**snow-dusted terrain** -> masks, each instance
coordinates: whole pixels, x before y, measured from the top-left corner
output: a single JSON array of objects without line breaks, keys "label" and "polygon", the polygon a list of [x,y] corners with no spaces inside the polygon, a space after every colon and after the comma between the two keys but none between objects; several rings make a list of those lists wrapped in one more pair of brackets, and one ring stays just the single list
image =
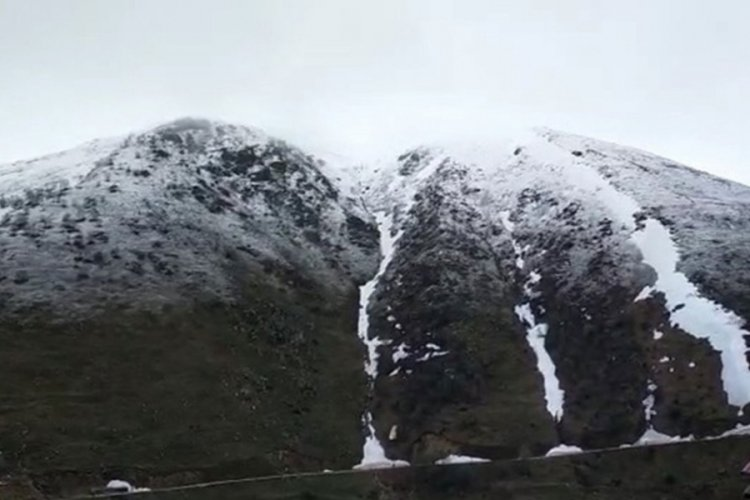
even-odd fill
[{"label": "snow-dusted terrain", "polygon": [[[746,338],[750,333],[742,317],[742,295],[747,293],[748,261],[738,258],[750,249],[750,232],[737,233],[736,228],[749,226],[740,208],[750,206],[750,190],[633,149],[540,129],[486,146],[421,147],[406,153],[390,164],[384,163],[362,184],[366,206],[391,218],[401,240],[393,255],[389,253],[390,272],[381,271],[375,325],[378,344],[375,350],[388,367],[375,378],[397,377],[397,381],[376,383],[376,400],[389,407],[383,429],[397,425],[402,435],[409,433],[409,425],[417,425],[416,434],[432,431],[434,423],[415,423],[409,414],[399,414],[410,398],[429,401],[431,412],[449,411],[464,398],[471,400],[476,389],[469,383],[448,397],[418,378],[437,376],[430,368],[417,365],[408,355],[435,341],[451,355],[439,359],[442,372],[449,373],[471,358],[460,338],[438,338],[430,324],[415,308],[438,312],[428,297],[451,293],[471,311],[484,295],[498,294],[497,311],[511,309],[523,328],[541,380],[540,393],[552,418],[561,421],[560,442],[595,447],[651,439],[661,425],[665,435],[715,434],[737,424],[735,418],[750,401]],[[699,424],[700,416],[682,417],[694,411],[692,404],[679,404],[697,389],[710,392],[712,401],[724,401],[723,423]],[[665,368],[649,355],[667,356],[672,345],[673,355],[680,359],[719,355],[719,372],[713,371],[714,361],[702,370],[693,361],[685,362],[687,371]],[[516,290],[482,291],[498,271]],[[430,284],[414,272],[446,273],[445,284]],[[645,397],[651,401],[648,412],[660,413],[653,422],[635,409]],[[729,258],[739,269],[731,275],[722,269]],[[446,431],[450,441],[462,441],[461,432]],[[690,337],[709,340],[709,347],[686,340]],[[719,244],[718,237],[727,238],[715,253],[705,251]],[[461,300],[464,286],[475,296]],[[466,269],[457,276],[445,265]],[[658,379],[659,391],[648,390],[654,379]],[[648,297],[653,302],[641,310],[640,302]],[[599,428],[593,435],[580,427]],[[509,301],[501,298],[509,293],[516,295]],[[377,429],[379,413],[373,413]],[[717,381],[721,390],[710,389]]]},{"label": "snow-dusted terrain", "polygon": [[[32,161],[0,166],[0,237],[3,260],[0,269],[0,294],[6,311],[31,303],[84,310],[91,302],[80,296],[93,288],[108,301],[143,299],[154,304],[181,297],[187,292],[231,296],[236,285],[225,269],[236,265],[258,267],[272,263],[280,268],[301,269],[332,287],[345,287],[339,268],[356,281],[364,281],[372,269],[374,249],[367,215],[358,202],[341,196],[319,169],[325,165],[291,146],[251,128],[201,120],[183,119],[146,132],[117,139],[93,142],[76,149]],[[61,305],[61,291],[71,300]]]},{"label": "snow-dusted terrain", "polygon": [[[15,318],[34,308],[80,318],[116,302],[152,311],[189,298],[210,296],[238,302],[244,276],[267,276],[261,285],[285,284],[299,301],[320,287],[360,298],[345,315],[359,317],[351,340],[361,342],[364,377],[369,383],[360,414],[336,417],[361,420],[364,444],[359,468],[393,467],[417,463],[458,463],[530,455],[559,455],[597,448],[713,437],[742,432],[750,422],[750,375],[747,340],[750,336],[750,190],[639,150],[544,129],[533,130],[489,144],[419,147],[369,167],[330,154],[313,156],[253,128],[186,118],[155,129],[117,139],[95,141],[75,149],[36,160],[0,166],[0,313]],[[348,394],[317,394],[316,398],[335,409]],[[310,356],[327,357],[310,345]]]}]

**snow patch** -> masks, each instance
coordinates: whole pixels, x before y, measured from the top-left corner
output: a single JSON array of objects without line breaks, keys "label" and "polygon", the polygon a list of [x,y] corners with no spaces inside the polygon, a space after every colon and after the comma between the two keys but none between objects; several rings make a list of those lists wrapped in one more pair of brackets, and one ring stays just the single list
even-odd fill
[{"label": "snow patch", "polygon": [[736,436],[741,436],[750,435],[750,425],[737,424],[735,428],[727,431],[718,436],[713,437],[707,439],[719,439],[727,437]]},{"label": "snow patch", "polygon": [[584,451],[579,447],[571,445],[561,444],[549,450],[545,455],[545,457],[550,457],[570,455],[575,454],[581,453]]},{"label": "snow patch", "polygon": [[142,488],[136,487],[129,483],[129,482],[117,479],[113,479],[108,482],[106,486],[106,490],[128,493],[148,492],[151,491],[149,488]]},{"label": "snow patch", "polygon": [[545,394],[545,399],[547,403],[547,409],[554,419],[558,421],[563,417],[564,392],[561,388],[556,375],[556,369],[554,363],[546,350],[544,343],[548,329],[547,325],[543,323],[537,323],[529,302],[515,307],[515,312],[517,316],[527,328],[527,341],[537,357],[537,368],[543,377]]},{"label": "snow patch", "polygon": [[483,458],[451,454],[444,458],[436,460],[434,463],[438,465],[463,464],[466,463],[486,463],[491,461]]},{"label": "snow patch", "polygon": [[623,448],[634,446],[644,446],[665,444],[669,443],[690,441],[695,440],[693,436],[684,437],[667,435],[656,430],[653,425],[652,420],[657,413],[654,408],[656,401],[656,393],[658,386],[652,380],[648,380],[647,389],[647,394],[642,403],[644,407],[644,414],[647,424],[647,428],[643,435],[632,445],[627,444],[620,446]]},{"label": "snow patch", "polygon": [[634,303],[639,302],[646,299],[650,297],[654,291],[655,290],[651,287],[649,286],[645,286],[639,293],[635,298],[633,301]]},{"label": "snow patch", "polygon": [[693,441],[696,439],[691,435],[686,437],[676,436],[670,436],[660,432],[651,427],[649,427],[633,446],[641,446],[667,444],[678,442],[686,442]]},{"label": "snow patch", "polygon": [[[555,365],[545,347],[545,342],[548,326],[543,323],[538,323],[532,310],[530,301],[535,295],[534,288],[542,279],[541,273],[532,270],[524,286],[524,292],[528,301],[514,308],[515,314],[527,329],[527,341],[537,357],[537,367],[543,378],[545,395],[548,411],[556,421],[561,420],[563,415],[564,393],[557,378]],[[525,269],[525,261],[523,256],[528,250],[528,246],[524,249],[513,236],[516,225],[510,218],[510,211],[500,211],[501,222],[506,230],[510,233],[511,242],[516,256],[516,267],[520,270]]]},{"label": "snow patch", "polygon": [[365,365],[365,371],[372,382],[378,375],[378,348],[385,344],[381,339],[369,336],[369,317],[368,308],[370,300],[380,278],[385,272],[394,254],[396,242],[401,235],[401,231],[397,235],[392,235],[392,218],[379,211],[375,216],[380,236],[380,249],[382,257],[378,271],[372,279],[360,287],[360,294],[358,328],[358,336],[366,347],[368,352],[368,356]]},{"label": "snow patch", "polygon": [[405,467],[410,466],[409,462],[398,460],[391,460],[386,457],[384,449],[382,445],[375,435],[375,430],[372,423],[372,416],[370,412],[367,412],[364,418],[364,422],[368,429],[369,434],[366,438],[363,450],[363,457],[360,463],[352,468],[355,469],[375,469],[382,468]]},{"label": "snow patch", "polygon": [[[514,312],[527,329],[527,341],[537,357],[537,367],[543,378],[545,397],[548,411],[557,422],[563,418],[564,394],[556,374],[556,368],[545,346],[545,341],[548,330],[548,325],[544,323],[538,323],[531,307],[531,303],[527,301],[523,304],[515,306]],[[541,281],[541,276],[536,272],[523,287],[528,300],[533,297],[533,285]]]},{"label": "snow patch", "polygon": [[118,148],[124,141],[125,137],[116,137],[91,141],[73,149],[48,155],[28,161],[19,161],[4,165],[0,165],[0,183],[4,195],[20,194],[26,189],[49,187],[49,186],[74,187],[80,183],[96,166],[97,161],[103,159]]},{"label": "snow patch", "polygon": [[[677,271],[679,253],[668,229],[660,222],[651,218],[636,227],[635,216],[643,212],[642,207],[629,195],[619,191],[592,166],[587,161],[573,158],[566,149],[551,142],[553,133],[542,131],[549,141],[548,145],[534,144],[534,158],[558,165],[561,173],[569,177],[572,185],[587,192],[601,203],[623,227],[632,231],[631,241],[642,252],[643,262],[654,269],[658,276],[655,284],[641,290],[635,300],[644,300],[656,291],[664,294],[668,308],[672,311],[671,318],[672,326],[678,326],[695,337],[708,339],[714,349],[721,353],[722,363],[722,379],[729,403],[741,409],[750,402],[750,371],[747,364],[743,336],[750,333],[743,329],[743,321],[736,314],[701,296],[693,283],[682,273]],[[555,152],[547,146],[554,146]]]},{"label": "snow patch", "polygon": [[407,344],[401,342],[397,347],[392,353],[392,359],[393,363],[398,363],[400,360],[408,358],[409,353],[407,352],[409,348]]},{"label": "snow patch", "polygon": [[647,395],[642,402],[644,409],[644,413],[646,421],[649,425],[649,428],[652,428],[651,423],[652,417],[656,415],[657,413],[654,408],[656,400],[655,397],[655,393],[658,387],[652,380],[648,380],[647,389]]},{"label": "snow patch", "polygon": [[397,425],[393,424],[389,432],[389,437],[387,438],[391,441],[395,441],[398,437],[398,429]]},{"label": "snow patch", "polygon": [[741,408],[750,402],[750,372],[747,365],[746,348],[743,336],[749,335],[750,331],[742,329],[743,321],[740,317],[717,304],[701,296],[695,285],[691,283],[683,273],[677,271],[679,254],[668,230],[663,224],[653,219],[647,219],[642,229],[633,233],[632,240],[639,248],[643,256],[643,262],[652,267],[657,273],[657,280],[653,287],[645,287],[637,297],[647,297],[652,293],[657,291],[663,293],[668,307],[672,312],[670,317],[672,326],[678,327],[697,338],[707,339],[714,349],[721,353],[722,365],[722,379],[729,403]]},{"label": "snow patch", "polygon": [[634,301],[644,300],[655,292],[664,293],[668,308],[672,311],[671,318],[672,326],[678,326],[695,337],[708,339],[714,349],[722,353],[722,378],[729,403],[741,408],[750,402],[750,372],[747,365],[743,336],[750,333],[741,329],[743,322],[738,316],[715,303],[700,296],[698,290],[683,273],[677,271],[679,252],[667,228],[660,222],[652,218],[646,219],[640,227],[636,227],[634,222],[636,214],[642,213],[642,209],[636,201],[628,195],[619,191],[597,172],[594,168],[582,161],[573,161],[577,183],[597,197],[624,226],[633,229],[631,240],[640,251],[644,262],[655,270],[658,276],[655,285],[643,288]]},{"label": "snow patch", "polygon": [[428,352],[422,356],[416,359],[417,362],[422,362],[438,357],[444,356],[450,353],[448,352],[450,351],[430,351]]}]

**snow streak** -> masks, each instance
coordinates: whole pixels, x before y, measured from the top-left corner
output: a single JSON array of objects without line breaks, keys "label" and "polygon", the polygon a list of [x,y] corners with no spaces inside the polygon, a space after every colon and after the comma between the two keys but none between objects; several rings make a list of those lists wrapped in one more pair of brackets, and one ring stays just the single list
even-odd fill
[{"label": "snow streak", "polygon": [[396,242],[401,235],[401,230],[397,235],[392,235],[392,218],[381,211],[375,215],[380,235],[380,247],[382,258],[376,275],[369,281],[360,287],[360,296],[358,326],[358,336],[368,349],[368,356],[365,362],[365,370],[372,383],[378,375],[378,360],[379,356],[378,348],[385,343],[379,338],[369,336],[369,321],[368,306],[372,295],[381,277],[385,272],[393,256]]},{"label": "snow streak", "polygon": [[446,457],[442,459],[436,460],[434,463],[438,465],[464,464],[465,463],[483,463],[490,462],[490,460],[482,458],[468,456],[458,455],[451,454]]},{"label": "snow streak", "polygon": [[[535,295],[533,288],[542,278],[538,272],[532,271],[524,287],[524,293],[527,301],[515,307],[515,314],[527,329],[527,341],[537,357],[537,367],[543,378],[546,404],[548,411],[557,422],[563,417],[564,393],[557,378],[555,365],[545,347],[545,341],[548,330],[547,323],[538,323],[531,307],[531,300]],[[511,235],[511,241],[515,252],[516,266],[519,270],[525,269],[524,250],[512,235],[516,225],[510,220],[510,215],[507,211],[501,213],[501,219],[505,228]]]},{"label": "snow streak", "polygon": [[642,290],[636,298],[636,302],[647,298],[657,291],[664,294],[669,310],[672,326],[680,328],[695,337],[708,339],[714,349],[721,353],[723,385],[730,404],[737,406],[741,409],[750,402],[750,373],[745,355],[744,335],[750,335],[749,331],[743,330],[741,318],[717,304],[701,296],[695,285],[682,273],[678,271],[679,253],[668,229],[659,220],[647,219],[640,227],[635,224],[636,216],[643,213],[643,209],[633,197],[620,191],[585,160],[577,159],[573,160],[566,150],[557,145],[557,152],[550,151],[544,146],[539,144],[538,156],[542,157],[546,154],[549,161],[561,165],[561,173],[569,177],[573,184],[587,192],[601,203],[619,222],[632,231],[631,242],[641,251],[643,262],[655,270],[658,276],[655,284]]},{"label": "snow streak", "polygon": [[[371,388],[378,375],[378,348],[386,343],[382,340],[369,334],[369,320],[368,305],[379,281],[393,258],[396,243],[402,231],[393,236],[392,231],[393,222],[391,216],[379,211],[375,216],[380,235],[380,247],[382,258],[379,268],[375,276],[360,288],[360,297],[358,327],[358,336],[367,349],[367,358],[365,362],[365,371],[368,376]],[[371,414],[368,410],[363,417],[363,422],[368,432],[363,448],[363,457],[360,463],[354,467],[355,469],[368,468],[378,468],[408,466],[408,462],[388,459],[385,454],[384,448],[376,436]]]},{"label": "snow streak", "polygon": [[657,273],[658,277],[653,287],[645,287],[635,300],[642,300],[657,292],[663,293],[668,308],[672,311],[670,315],[672,326],[678,327],[696,337],[708,339],[714,349],[721,353],[722,365],[722,378],[729,403],[741,409],[750,402],[750,377],[746,357],[746,348],[743,336],[750,332],[742,329],[743,320],[732,312],[728,311],[721,306],[701,296],[695,285],[682,273],[677,271],[679,253],[667,229],[658,221],[649,218],[642,229],[633,233],[632,240],[641,251],[645,263],[652,267]]}]

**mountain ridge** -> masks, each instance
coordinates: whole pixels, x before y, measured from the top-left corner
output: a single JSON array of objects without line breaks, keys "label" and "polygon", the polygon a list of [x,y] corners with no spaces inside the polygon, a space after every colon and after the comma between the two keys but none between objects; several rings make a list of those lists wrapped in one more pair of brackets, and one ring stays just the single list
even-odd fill
[{"label": "mountain ridge", "polygon": [[[413,148],[372,168],[328,155],[316,156],[252,128],[187,117],[119,139],[94,141],[72,151],[0,167],[0,339],[8,346],[0,362],[9,367],[3,390],[15,400],[0,431],[0,447],[14,467],[88,466],[98,460],[141,463],[156,452],[167,463],[252,459],[258,472],[437,462],[454,456],[493,459],[538,456],[555,449],[595,449],[658,440],[712,437],[750,423],[750,374],[747,367],[750,268],[750,189],[636,149],[541,128],[490,144]],[[74,387],[93,401],[56,401],[43,394],[68,392]],[[150,443],[130,446],[116,438],[121,427]],[[194,444],[183,442],[193,429],[202,429]],[[69,404],[87,417],[75,423]],[[222,423],[219,430],[204,429],[212,419]],[[41,405],[30,419],[25,405]],[[64,452],[50,455],[51,443]]]},{"label": "mountain ridge", "polygon": [[[640,196],[642,205],[632,197],[634,176],[628,174],[618,178],[620,189],[610,180],[616,170],[612,163],[627,174],[630,167],[649,172],[653,180],[654,172],[675,172],[686,177],[676,187],[682,192],[659,200],[668,203],[688,196],[695,205],[694,193],[717,191],[703,200],[701,209],[709,215],[718,208],[711,204],[713,199],[724,197],[742,205],[748,204],[750,191],[741,186],[730,184],[694,170],[684,169],[667,160],[638,151],[629,156],[627,148],[576,137],[564,137],[574,146],[556,144],[560,139],[543,130],[529,141],[509,141],[498,148],[453,152],[449,150],[418,148],[402,156],[382,183],[371,189],[372,206],[383,208],[394,216],[396,230],[405,234],[400,238],[410,262],[399,263],[398,248],[394,260],[398,281],[388,286],[389,275],[385,275],[386,287],[403,286],[405,276],[444,275],[445,285],[423,282],[405,292],[411,296],[423,296],[433,287],[443,296],[444,305],[432,309],[410,300],[403,306],[408,311],[419,307],[430,309],[431,317],[440,316],[443,308],[450,307],[452,318],[461,318],[460,310],[471,304],[468,293],[462,304],[455,304],[456,286],[471,279],[471,268],[479,266],[482,248],[486,248],[486,260],[490,268],[504,269],[501,274],[513,276],[512,268],[521,273],[512,281],[520,290],[514,293],[526,297],[507,305],[528,329],[529,343],[540,353],[534,342],[540,335],[548,346],[556,331],[567,331],[564,338],[589,337],[594,333],[585,333],[588,324],[608,325],[622,331],[623,353],[628,363],[643,362],[642,356],[653,357],[648,351],[661,349],[659,343],[650,342],[645,337],[640,347],[633,343],[635,330],[641,329],[632,323],[643,311],[623,311],[657,275],[652,267],[666,247],[647,254],[652,261],[642,263],[644,248],[632,237],[644,231],[659,231],[670,241],[672,231],[684,240],[686,229],[696,233],[696,229],[721,232],[712,226],[713,218],[699,228],[700,218],[668,220],[663,213],[677,214],[673,206],[653,206],[653,198]],[[667,375],[661,374],[660,363],[665,356],[661,355],[650,361],[651,367],[645,370],[634,364],[622,366],[609,362],[596,370],[606,369],[611,384],[626,384],[633,409],[640,407],[658,389],[659,408],[655,410],[653,404],[646,414],[632,411],[628,417],[620,409],[606,408],[603,398],[594,406],[585,402],[591,397],[586,390],[577,402],[590,408],[574,418],[581,418],[567,429],[563,421],[560,440],[565,443],[594,447],[631,443],[639,439],[637,428],[648,430],[658,421],[657,427],[671,425],[684,418],[693,423],[684,428],[685,422],[668,430],[668,434],[712,433],[734,426],[730,410],[703,431],[694,419],[705,422],[706,416],[678,416],[686,409],[680,398],[687,398],[692,388],[668,390],[647,377],[645,373],[658,374],[663,386],[681,385],[675,378],[691,378],[685,372],[673,377],[677,367],[668,366]],[[737,375],[724,377],[730,389],[730,400],[741,407],[747,404],[746,330],[742,330],[741,319],[730,314],[727,334],[733,335],[735,346],[724,350],[728,357],[723,364],[737,367]],[[396,331],[381,319],[383,350],[393,352],[395,366],[403,366],[404,330],[417,330],[413,343],[425,345],[430,323],[426,318],[408,326],[400,314],[388,314],[399,319]],[[710,288],[703,286],[711,299],[726,303],[743,304],[743,293],[729,294],[734,288],[744,289],[742,271],[735,271],[735,285],[729,284],[721,268],[712,277],[710,265],[704,254],[690,255],[695,246],[684,253],[708,276],[703,283],[724,282],[724,293],[712,294]],[[424,385],[409,380],[382,382],[384,399],[391,400],[394,383],[403,394],[387,404],[396,408],[405,404],[407,400],[429,392],[437,374],[424,380]],[[705,331],[691,334],[689,326],[677,336],[688,335],[674,342],[685,344],[677,350],[696,356],[703,348],[699,344],[712,335]],[[646,329],[657,331],[670,316],[684,316],[691,308],[672,297],[671,311],[662,307],[661,319]],[[580,367],[592,363],[590,351],[581,360],[581,353],[588,350],[575,341],[567,354],[557,360],[559,369],[578,357]],[[724,391],[696,381],[694,385],[705,388],[701,398],[711,399],[720,408]],[[557,326],[537,317],[554,311],[568,316],[577,302],[580,309],[573,317],[560,318]],[[589,442],[574,428],[580,426],[599,426],[602,437]],[[603,317],[595,318],[600,295],[618,294],[608,311],[598,311]],[[668,263],[659,273],[679,275],[679,255],[673,255],[674,263]],[[388,428],[405,426],[391,415],[381,431],[384,443]],[[722,363],[708,359],[706,369],[713,372],[708,379],[720,379],[714,368]],[[429,265],[410,270],[419,253],[424,254]],[[450,354],[434,362],[441,371],[450,367]],[[650,188],[668,194],[675,187],[652,182]],[[614,439],[606,437],[612,428],[633,430]],[[461,256],[457,254],[446,262],[444,256],[434,255],[437,247],[438,253],[465,252],[473,255]],[[465,453],[449,443],[441,453]],[[447,266],[458,266],[460,278],[445,272]],[[494,294],[500,305],[506,292],[501,286]],[[740,209],[731,214],[746,226]],[[581,384],[563,380],[563,390]],[[675,291],[678,296],[693,296],[694,291]],[[424,426],[407,420],[407,424],[425,432]],[[463,249],[455,247],[472,239],[476,242]],[[628,372],[642,381],[621,379]],[[464,397],[470,397],[472,384],[466,384]],[[480,442],[491,442],[491,436],[482,433]],[[583,380],[591,380],[599,375],[590,373],[583,375]],[[722,327],[724,321],[721,316],[711,328]],[[435,236],[424,232],[427,226],[434,226]],[[601,346],[599,356],[606,360],[606,346]],[[414,220],[406,222],[404,212],[410,211]],[[738,243],[732,247],[734,252],[748,245]],[[386,307],[390,313],[396,307],[390,301]],[[399,292],[390,289],[390,300]],[[481,446],[474,444],[467,448],[481,450]],[[721,344],[722,334],[712,338]],[[633,359],[633,350],[643,352]],[[493,271],[481,279],[486,283]],[[648,304],[657,312],[659,304]],[[692,370],[696,364],[690,360],[688,368]],[[724,231],[723,237],[737,237]],[[601,336],[612,342],[611,334]],[[419,243],[434,238],[429,245]],[[408,202],[412,199],[418,200],[410,207]],[[669,223],[671,233],[661,221]],[[655,336],[651,331],[639,335]],[[725,256],[726,262],[737,262]],[[643,390],[632,390],[640,384]],[[672,320],[670,326],[680,327]],[[501,250],[500,256],[491,249]],[[469,287],[476,291],[479,284]],[[566,323],[573,323],[573,331]],[[521,413],[530,414],[531,408]]]}]

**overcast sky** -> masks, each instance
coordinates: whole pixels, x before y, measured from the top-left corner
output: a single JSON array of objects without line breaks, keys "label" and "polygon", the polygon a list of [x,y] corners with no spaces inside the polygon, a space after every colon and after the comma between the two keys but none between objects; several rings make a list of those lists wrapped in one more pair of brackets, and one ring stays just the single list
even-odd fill
[{"label": "overcast sky", "polygon": [[67,148],[95,137],[123,134],[184,115],[206,116],[258,126],[293,142],[364,159],[449,136],[486,139],[520,126],[543,125],[639,147],[750,185],[750,0],[461,0],[234,0],[0,0],[0,162],[20,159]]}]

